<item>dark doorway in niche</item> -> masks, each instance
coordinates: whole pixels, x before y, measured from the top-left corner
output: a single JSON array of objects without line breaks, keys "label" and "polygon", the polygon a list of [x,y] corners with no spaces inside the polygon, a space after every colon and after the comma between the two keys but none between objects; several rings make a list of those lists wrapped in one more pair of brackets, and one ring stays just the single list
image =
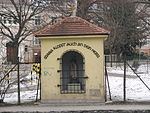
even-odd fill
[{"label": "dark doorway in niche", "polygon": [[84,78],[85,80],[84,73],[84,60],[83,56],[79,53],[75,51],[68,51],[70,52],[66,52],[62,57],[62,65],[61,82],[61,93],[85,93],[85,82]]}]

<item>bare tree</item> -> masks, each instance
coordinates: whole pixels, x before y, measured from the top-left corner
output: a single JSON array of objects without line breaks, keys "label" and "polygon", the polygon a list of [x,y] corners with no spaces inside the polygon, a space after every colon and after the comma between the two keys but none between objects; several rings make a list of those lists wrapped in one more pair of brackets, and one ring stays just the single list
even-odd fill
[{"label": "bare tree", "polygon": [[88,15],[90,7],[97,1],[95,0],[77,0],[77,4],[78,2],[77,7],[77,16],[82,17],[84,19],[88,19]]},{"label": "bare tree", "polygon": [[139,8],[140,6],[141,8],[140,4],[137,4],[131,1],[126,0],[126,1],[121,0],[117,0],[113,1],[110,0],[110,2],[106,4],[105,9],[105,14],[104,16],[108,21],[107,27],[111,30],[110,38],[108,40],[107,46],[108,45],[112,46],[110,47],[109,48],[119,54],[127,54],[134,51],[136,47],[143,38],[147,38],[146,37],[144,33],[148,30],[147,28],[142,21],[140,17],[145,15],[141,15],[141,13],[139,17],[139,13],[142,11],[137,11]]},{"label": "bare tree", "polygon": [[[8,44],[14,48],[13,54],[14,54],[13,64],[14,63],[18,63],[18,69],[17,67],[18,72],[17,77],[18,77],[17,81],[18,85],[18,102],[20,105],[20,82],[19,63],[19,56],[18,58],[19,50],[19,45],[29,36],[35,31],[36,31],[36,27],[34,27],[34,23],[33,23],[35,16],[39,15],[40,14],[44,11],[45,11],[46,7],[48,7],[47,2],[50,2],[46,0],[7,0],[9,1],[5,1],[1,2],[0,7],[1,8],[0,13],[1,18],[0,21],[0,34],[1,38],[0,40],[5,41],[5,46],[7,42],[7,46]],[[3,99],[5,94],[10,85],[11,84],[6,85],[5,78],[7,77],[7,73],[5,74],[4,72],[3,76],[0,76],[3,78],[0,78],[0,85],[7,86],[0,90],[2,95],[1,97],[3,101]],[[6,19],[7,19],[9,24],[6,23]],[[5,71],[8,72],[8,71],[9,70]]]},{"label": "bare tree", "polygon": [[145,12],[148,8],[148,5],[142,5],[144,4],[138,1],[124,0],[94,0],[86,1],[82,0],[78,0],[77,16],[79,16],[104,28],[110,30],[110,35],[105,44],[106,49],[109,50],[110,53],[114,52],[118,54],[122,54],[123,51],[126,51],[126,53],[129,53],[134,51],[137,45],[141,45],[142,44],[138,44],[142,42],[141,40],[145,39],[148,34],[148,24],[145,22],[149,22],[146,16],[147,16]]},{"label": "bare tree", "polygon": [[[7,40],[11,42],[14,47],[16,52],[14,53],[16,57],[15,59],[15,63],[17,61],[18,53],[18,48],[21,42],[27,37],[32,34],[32,33],[35,29],[33,26],[33,21],[35,16],[43,12],[44,10],[47,6],[44,0],[36,1],[36,2],[33,0],[7,0],[9,1],[4,1],[4,3],[2,3],[0,7],[1,7],[0,14],[1,18],[0,23],[0,34]],[[8,19],[9,23],[9,25],[6,24],[6,19]]]},{"label": "bare tree", "polygon": [[135,52],[136,46],[140,46],[143,41],[149,34],[149,15],[147,10],[150,10],[149,7],[149,1],[146,6],[145,2],[134,1],[128,0],[94,0],[89,2],[82,0],[78,0],[78,6],[77,15],[100,26],[102,26],[107,29],[110,30],[110,34],[108,39],[105,42],[105,49],[108,50],[109,54],[115,53],[123,56],[124,64],[124,82],[123,80],[124,85],[123,89],[124,95],[124,101],[126,101],[126,62],[127,56],[134,52]]},{"label": "bare tree", "polygon": [[0,76],[1,74],[0,79],[0,102],[1,104],[4,100],[6,93],[11,86],[12,85],[18,82],[16,81],[18,80],[12,80],[12,76],[10,76],[10,73],[13,72],[11,71],[15,69],[17,65],[15,65],[12,67],[13,68],[9,70],[6,68],[10,67],[8,65],[6,66],[1,65],[0,68]]}]

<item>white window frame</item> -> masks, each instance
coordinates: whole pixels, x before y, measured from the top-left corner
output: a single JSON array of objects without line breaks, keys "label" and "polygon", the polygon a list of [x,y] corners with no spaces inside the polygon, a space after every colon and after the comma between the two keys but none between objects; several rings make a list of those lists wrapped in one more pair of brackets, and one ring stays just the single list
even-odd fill
[{"label": "white window frame", "polygon": [[38,37],[34,37],[34,45],[39,46],[40,45],[40,41]]},{"label": "white window frame", "polygon": [[35,17],[34,21],[35,19],[34,24],[37,26],[41,24],[41,16],[40,17],[39,15],[35,16]]}]

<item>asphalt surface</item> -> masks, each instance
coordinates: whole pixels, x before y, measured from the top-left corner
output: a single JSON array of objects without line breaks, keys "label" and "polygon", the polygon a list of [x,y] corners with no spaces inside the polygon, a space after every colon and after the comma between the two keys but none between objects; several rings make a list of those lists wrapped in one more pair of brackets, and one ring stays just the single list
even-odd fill
[{"label": "asphalt surface", "polygon": [[0,112],[43,112],[58,111],[88,111],[92,110],[90,111],[97,110],[150,110],[150,104],[134,105],[130,104],[126,105],[103,105],[99,104],[95,105],[79,105],[81,106],[73,105],[75,106],[69,105],[64,105],[66,106],[58,105],[51,105],[45,104],[47,105],[22,105],[18,106],[20,105],[12,106],[1,106],[0,108]]}]

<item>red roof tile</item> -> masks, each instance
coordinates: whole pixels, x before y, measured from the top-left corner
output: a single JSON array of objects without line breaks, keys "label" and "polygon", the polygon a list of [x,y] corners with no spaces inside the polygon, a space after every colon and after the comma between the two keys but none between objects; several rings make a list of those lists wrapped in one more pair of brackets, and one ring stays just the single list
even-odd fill
[{"label": "red roof tile", "polygon": [[110,32],[106,30],[91,23],[79,17],[67,17],[65,18],[59,22],[56,23],[40,30],[35,33],[33,33],[37,36],[55,36],[70,35],[90,35],[103,34],[107,34]]}]

